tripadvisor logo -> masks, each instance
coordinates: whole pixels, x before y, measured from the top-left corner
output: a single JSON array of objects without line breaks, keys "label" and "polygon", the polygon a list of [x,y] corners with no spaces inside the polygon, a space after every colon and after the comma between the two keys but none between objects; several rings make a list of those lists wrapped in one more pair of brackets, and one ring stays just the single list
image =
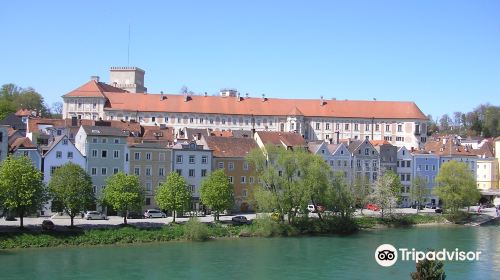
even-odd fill
[{"label": "tripadvisor logo", "polygon": [[390,267],[396,263],[399,255],[401,261],[411,261],[417,263],[424,260],[455,261],[479,261],[480,257],[481,251],[462,251],[457,248],[451,251],[444,249],[437,251],[419,251],[414,248],[411,249],[403,248],[396,249],[392,244],[381,244],[375,251],[375,259],[378,264],[385,267]]}]

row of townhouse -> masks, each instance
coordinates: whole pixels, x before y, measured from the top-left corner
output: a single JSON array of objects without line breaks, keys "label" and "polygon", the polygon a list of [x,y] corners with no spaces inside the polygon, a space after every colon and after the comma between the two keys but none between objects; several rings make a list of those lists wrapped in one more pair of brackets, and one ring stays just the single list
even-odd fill
[{"label": "row of townhouse", "polygon": [[[81,166],[88,172],[92,179],[96,196],[99,198],[109,176],[121,171],[139,176],[140,180],[146,191],[146,202],[143,208],[155,208],[154,194],[158,186],[165,180],[169,173],[175,171],[185,177],[193,194],[192,210],[205,210],[199,199],[200,182],[214,169],[223,168],[234,186],[235,196],[234,211],[253,211],[253,187],[259,183],[254,169],[245,160],[246,155],[253,149],[258,148],[265,149],[266,143],[290,149],[306,149],[323,157],[333,171],[341,172],[350,183],[357,177],[363,176],[373,183],[384,171],[393,170],[399,175],[403,186],[401,190],[402,205],[409,206],[412,202],[410,198],[411,182],[416,177],[425,178],[431,191],[435,186],[435,179],[442,164],[451,160],[465,162],[476,176],[478,187],[484,195],[492,199],[500,196],[498,189],[498,159],[494,157],[493,144],[500,145],[500,138],[482,143],[477,146],[462,145],[454,138],[441,138],[430,141],[421,149],[415,150],[394,146],[387,141],[351,140],[343,141],[333,144],[333,140],[308,142],[300,134],[291,132],[249,131],[238,130],[228,131],[212,131],[208,129],[192,129],[186,128],[180,131],[165,126],[143,127],[135,123],[119,121],[58,120],[27,118],[26,136],[8,126],[0,126],[0,156],[9,153],[28,156],[44,175],[44,182],[48,183],[55,169],[65,163],[72,162]],[[42,214],[50,214],[50,204],[45,206]],[[430,196],[430,202],[439,203],[438,197]]]}]

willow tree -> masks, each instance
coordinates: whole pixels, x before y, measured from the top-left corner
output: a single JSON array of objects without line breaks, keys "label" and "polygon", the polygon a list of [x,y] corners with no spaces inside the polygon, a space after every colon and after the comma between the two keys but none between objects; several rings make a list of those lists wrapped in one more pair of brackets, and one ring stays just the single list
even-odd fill
[{"label": "willow tree", "polygon": [[479,191],[476,187],[476,181],[473,172],[468,167],[467,163],[453,161],[449,161],[442,165],[436,179],[438,185],[434,190],[434,194],[440,198],[444,203],[445,206],[450,209],[452,213],[458,212],[461,207],[469,206],[478,202],[481,196]]}]

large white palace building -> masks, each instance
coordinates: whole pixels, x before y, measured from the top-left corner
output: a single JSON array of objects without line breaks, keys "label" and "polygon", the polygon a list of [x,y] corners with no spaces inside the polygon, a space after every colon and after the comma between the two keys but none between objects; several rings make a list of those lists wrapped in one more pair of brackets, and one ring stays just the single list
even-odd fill
[{"label": "large white palace building", "polygon": [[111,67],[109,84],[101,82],[97,76],[92,77],[90,81],[63,96],[63,118],[69,118],[135,121],[147,126],[164,125],[172,127],[177,131],[184,128],[207,128],[223,130],[245,130],[294,131],[301,134],[308,140],[366,139],[373,140],[386,140],[394,145],[409,148],[420,148],[426,141],[427,132],[426,117],[414,102],[386,101],[369,101],[313,99],[285,99],[262,96],[255,97],[247,95],[243,96],[235,90],[221,90],[219,96],[184,94],[149,94],[144,85],[144,71],[136,67]]}]

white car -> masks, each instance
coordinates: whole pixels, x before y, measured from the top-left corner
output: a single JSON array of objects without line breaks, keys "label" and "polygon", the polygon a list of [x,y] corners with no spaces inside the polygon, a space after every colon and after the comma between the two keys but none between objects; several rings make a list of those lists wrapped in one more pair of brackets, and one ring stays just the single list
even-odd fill
[{"label": "white car", "polygon": [[106,215],[101,213],[102,212],[94,211],[88,211],[84,214],[84,218],[88,220],[93,220],[106,219]]},{"label": "white car", "polygon": [[145,211],[144,216],[146,218],[165,218],[166,216],[166,214],[159,210],[155,209],[149,209]]}]

